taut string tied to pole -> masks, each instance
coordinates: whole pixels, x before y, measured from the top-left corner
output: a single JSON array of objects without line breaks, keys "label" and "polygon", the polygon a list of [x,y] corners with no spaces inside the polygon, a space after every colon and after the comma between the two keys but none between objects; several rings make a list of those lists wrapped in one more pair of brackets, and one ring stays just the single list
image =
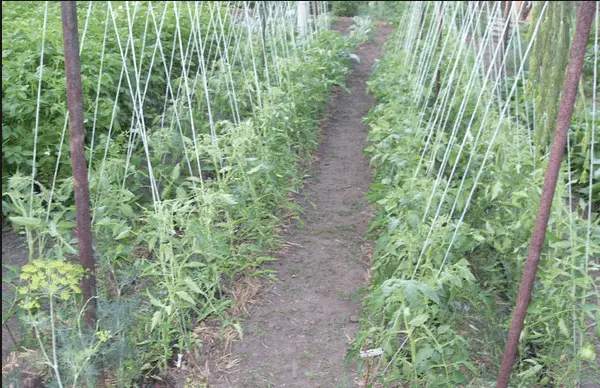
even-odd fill
[{"label": "taut string tied to pole", "polygon": [[503,360],[497,381],[496,388],[507,388],[512,368],[517,351],[520,337],[536,277],[537,270],[544,241],[561,164],[565,149],[569,127],[572,116],[587,45],[592,24],[596,11],[596,2],[582,2],[579,7],[576,29],[571,48],[571,52],[565,80],[557,123],[551,149],[535,225],[533,232],[529,253],[523,273],[514,314],[505,348]]}]

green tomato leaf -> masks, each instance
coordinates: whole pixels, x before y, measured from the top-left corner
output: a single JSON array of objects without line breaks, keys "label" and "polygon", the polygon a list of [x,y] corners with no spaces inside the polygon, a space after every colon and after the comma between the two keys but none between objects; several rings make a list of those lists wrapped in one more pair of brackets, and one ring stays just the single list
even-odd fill
[{"label": "green tomato leaf", "polygon": [[543,365],[539,364],[536,362],[532,360],[529,361],[535,364],[530,368],[518,374],[519,377],[525,379],[530,378],[537,375],[543,367]]},{"label": "green tomato leaf", "polygon": [[153,331],[160,321],[162,317],[162,310],[157,310],[153,315],[153,316],[151,320],[151,327],[150,331]]},{"label": "green tomato leaf", "polygon": [[10,221],[17,225],[34,228],[40,226],[41,224],[41,220],[36,218],[31,217],[27,217],[15,216],[13,217],[9,217]]},{"label": "green tomato leaf", "polygon": [[414,318],[410,321],[409,320],[409,325],[412,326],[416,327],[421,326],[428,320],[429,316],[428,314],[420,314]]},{"label": "green tomato leaf", "polygon": [[178,296],[182,299],[191,304],[195,306],[196,306],[196,302],[194,300],[190,295],[190,294],[185,291],[177,291],[176,294]]},{"label": "green tomato leaf", "polygon": [[174,181],[176,180],[180,177],[181,167],[179,163],[177,163],[174,167],[171,173],[171,177],[172,181]]},{"label": "green tomato leaf", "polygon": [[198,286],[191,278],[187,277],[185,280],[186,285],[194,292],[198,294],[203,294],[202,290],[198,287]]},{"label": "green tomato leaf", "polygon": [[561,334],[568,338],[569,337],[569,333],[566,325],[564,319],[560,318],[558,324]]},{"label": "green tomato leaf", "polygon": [[596,358],[596,354],[595,349],[593,345],[589,343],[586,343],[579,351],[578,353],[579,357],[583,360],[590,361],[590,362],[595,360]]}]

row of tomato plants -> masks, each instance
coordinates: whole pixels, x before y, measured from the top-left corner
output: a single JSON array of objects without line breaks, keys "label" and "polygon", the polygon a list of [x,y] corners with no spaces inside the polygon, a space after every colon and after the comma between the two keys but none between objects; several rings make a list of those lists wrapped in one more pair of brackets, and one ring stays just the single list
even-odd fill
[{"label": "row of tomato plants", "polygon": [[[65,140],[61,142],[66,112],[66,93],[60,3],[48,2],[46,11],[44,2],[20,3],[2,2],[2,39],[3,76],[2,81],[2,162],[3,178],[7,178],[16,172],[31,174],[35,138],[33,134],[37,119],[39,123],[37,140],[36,161],[37,179],[46,186],[51,184],[59,154],[68,155],[68,130]],[[168,75],[160,59],[155,60],[150,79],[146,80],[153,54],[158,44],[169,62],[171,74],[181,74],[182,55],[176,37],[180,36],[186,45],[192,30],[187,8],[180,6],[178,11],[181,21],[177,23],[173,5],[165,2],[149,4],[145,2],[127,4],[121,1],[111,3],[111,11],[106,3],[78,2],[79,35],[81,46],[81,69],[86,139],[90,142],[94,126],[101,132],[113,126],[115,134],[126,133],[134,107],[125,78],[119,83],[123,55],[127,58],[128,72],[133,73],[134,65],[132,51],[128,38],[131,33],[141,74],[141,87],[147,89],[144,110],[145,119],[150,121],[162,113]],[[199,16],[203,36],[206,41],[206,63],[213,63],[226,48],[223,39],[213,33],[212,14],[222,13],[225,32],[229,30],[230,17],[221,3],[204,6]],[[58,178],[64,178],[70,174],[70,161],[63,157],[58,164]],[[197,58],[188,59],[188,74],[195,74],[200,65]],[[38,108],[38,84],[41,71],[42,76]],[[116,103],[118,107],[112,124],[113,107]],[[102,80],[98,84],[98,76],[102,69]],[[160,42],[156,35],[160,24]],[[95,159],[101,158],[103,153],[97,152]],[[6,179],[3,180],[2,190],[6,189]],[[119,99],[115,99],[120,84]],[[131,31],[127,18],[131,18]],[[154,55],[160,58],[160,50]]]},{"label": "row of tomato plants", "polygon": [[[485,103],[476,107],[481,87],[486,89],[484,96],[495,98],[490,86],[479,81],[476,87],[468,89],[466,78],[442,87],[440,95],[444,96],[444,88],[458,88],[457,102],[466,97],[466,113],[459,118],[459,104],[450,105],[450,119],[434,133],[427,153],[422,151],[429,133],[427,124],[435,112],[430,100],[421,118],[414,94],[415,76],[409,68],[412,56],[419,55],[426,43],[421,41],[411,53],[393,49],[397,32],[369,81],[369,89],[378,102],[366,119],[371,128],[366,152],[376,173],[368,198],[376,205],[376,214],[369,230],[377,241],[373,255],[371,285],[364,301],[361,329],[350,354],[371,348],[383,348],[380,358],[366,358],[361,364],[367,375],[385,384],[401,383],[407,386],[492,386],[500,360],[537,210],[546,161],[532,157],[527,146],[528,138],[523,118],[519,122],[501,115],[493,102],[490,115],[484,115]],[[588,324],[600,318],[592,274],[600,249],[600,229],[597,215],[593,213],[590,240],[584,210],[593,200],[568,189],[570,174],[565,160],[554,202],[536,284],[515,366],[515,384],[519,386],[573,385],[594,367],[595,354],[593,338],[600,334],[598,327]],[[592,123],[575,117],[571,134],[573,140],[580,133],[589,138]],[[458,52],[458,41],[451,38],[449,52]],[[444,58],[439,74],[454,65]],[[435,74],[428,74],[423,84],[429,85]],[[474,53],[465,53],[469,62],[474,65]],[[460,152],[460,144],[466,136],[465,147]],[[520,84],[520,96],[526,95]],[[458,131],[451,134],[456,122]],[[572,150],[583,145],[578,141]],[[494,138],[494,128],[500,129]]]},{"label": "row of tomato plants", "polygon": [[[98,325],[92,329],[82,327],[81,298],[78,282],[83,273],[75,263],[76,241],[71,232],[74,225],[73,180],[68,177],[59,179],[53,192],[42,182],[38,182],[39,193],[30,194],[31,180],[25,174],[15,173],[8,179],[4,195],[11,220],[28,235],[30,243],[30,263],[22,268],[12,267],[16,294],[8,315],[3,308],[3,320],[13,313],[19,316],[24,334],[21,345],[38,348],[52,384],[63,386],[94,386],[102,367],[116,386],[130,386],[149,376],[156,376],[167,368],[180,365],[202,349],[202,339],[193,332],[199,322],[209,317],[220,320],[222,330],[242,330],[234,317],[229,316],[228,310],[232,303],[228,291],[240,276],[255,276],[264,272],[255,270],[260,264],[272,259],[265,253],[278,244],[279,238],[274,231],[283,221],[282,215],[296,210],[290,196],[299,186],[304,175],[301,162],[316,145],[318,125],[332,84],[342,84],[349,69],[349,51],[366,36],[359,29],[347,38],[334,31],[316,32],[300,55],[266,63],[262,75],[279,73],[281,84],[261,78],[254,96],[260,96],[260,104],[247,108],[239,126],[224,118],[216,122],[214,140],[202,101],[203,89],[196,91],[194,115],[190,120],[180,120],[181,130],[174,129],[173,116],[149,120],[147,149],[139,143],[130,148],[126,133],[115,133],[109,140],[105,160],[92,165],[89,173],[97,283]],[[152,200],[148,190],[156,181],[161,201]],[[173,107],[185,118],[189,108],[186,100]],[[255,52],[260,53],[260,35],[251,36]],[[275,58],[274,47],[267,47],[267,58]],[[132,154],[130,164],[124,161],[129,149]],[[146,157],[150,158],[152,173],[146,168]],[[234,68],[232,73],[239,75],[243,70]],[[196,138],[190,129],[195,124]]]}]

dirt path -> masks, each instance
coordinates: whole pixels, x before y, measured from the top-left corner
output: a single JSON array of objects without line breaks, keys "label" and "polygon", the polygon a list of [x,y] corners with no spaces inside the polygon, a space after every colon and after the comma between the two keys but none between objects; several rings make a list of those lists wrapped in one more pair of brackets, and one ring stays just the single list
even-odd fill
[{"label": "dirt path", "polygon": [[[348,343],[358,329],[361,287],[365,285],[368,265],[364,260],[368,255],[369,245],[365,238],[365,233],[371,214],[371,209],[364,197],[371,179],[371,171],[362,153],[368,129],[361,121],[373,104],[373,98],[365,93],[366,81],[386,36],[391,32],[391,27],[379,25],[374,39],[355,50],[361,63],[354,63],[352,73],[347,76],[347,86],[351,93],[340,92],[329,107],[329,116],[323,129],[323,137],[314,178],[308,181],[301,196],[305,198],[305,228],[294,228],[285,239],[291,248],[279,254],[278,259],[271,267],[276,270],[280,283],[271,285],[250,312],[250,316],[244,323],[244,340],[234,343],[232,353],[241,361],[235,371],[213,383],[215,387],[354,387],[354,369],[343,366]],[[346,29],[352,22],[342,21],[333,27],[339,30]]]}]

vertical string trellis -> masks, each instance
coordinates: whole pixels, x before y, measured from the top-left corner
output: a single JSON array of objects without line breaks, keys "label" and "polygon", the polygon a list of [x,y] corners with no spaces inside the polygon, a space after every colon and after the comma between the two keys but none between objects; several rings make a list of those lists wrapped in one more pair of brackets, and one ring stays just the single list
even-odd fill
[{"label": "vertical string trellis", "polygon": [[[407,68],[409,90],[417,102],[406,109],[417,111],[408,115],[415,121],[417,136],[422,136],[421,157],[416,159],[412,184],[427,184],[419,217],[424,225],[421,245],[415,254],[413,264],[404,264],[390,271],[392,279],[408,279],[425,283],[433,280],[428,277],[434,262],[437,282],[442,282],[447,269],[453,265],[466,237],[478,226],[464,223],[470,219],[471,205],[482,206],[485,202],[483,196],[491,195],[493,201],[499,194],[498,189],[504,196],[511,188],[496,185],[492,189],[486,169],[493,164],[495,170],[502,170],[500,163],[524,148],[527,152],[519,157],[528,167],[535,182],[540,174],[538,166],[547,161],[537,159],[534,150],[534,136],[536,132],[535,105],[523,91],[529,74],[527,68],[543,17],[538,17],[529,27],[528,40],[523,48],[518,6],[512,2],[500,11],[499,3],[479,7],[450,3],[444,6],[443,28],[452,38],[454,51],[447,50],[444,41],[440,44],[439,57],[434,49],[437,45],[435,29],[437,10],[434,3],[406,3],[397,28],[392,49]],[[589,277],[591,253],[593,249],[593,215],[589,207],[585,207],[585,232],[581,232],[586,250],[580,267],[573,256],[566,260],[573,265],[572,278]],[[409,340],[410,332],[405,336],[387,335],[379,346],[387,353],[377,363],[375,374],[382,368],[380,376],[384,378]],[[572,298],[575,307],[568,312],[572,316],[574,353],[583,346],[582,337],[575,333],[585,328],[584,315],[576,311],[576,305],[585,303],[585,298],[577,301],[580,286],[573,286]],[[573,221],[580,216],[569,212],[568,240],[574,251],[581,220]],[[560,186],[568,191],[569,203],[573,204],[571,186],[575,178],[571,175],[572,167],[570,155],[567,161],[568,178]],[[437,72],[447,51],[439,95],[431,99]],[[390,330],[399,330],[401,309],[383,324]],[[536,13],[543,16],[552,3],[544,2],[536,6]],[[593,183],[587,180],[585,193],[591,200],[594,193]],[[459,51],[472,49],[473,65]],[[587,156],[593,153],[596,137],[592,135],[589,145]],[[593,117],[588,124],[587,133],[597,131]],[[593,85],[597,89],[597,62],[593,60],[594,72]],[[503,31],[502,40],[491,34],[494,27]],[[596,97],[593,93],[591,117],[596,115]],[[559,217],[568,206],[560,206],[552,216]],[[594,171],[594,160],[588,160],[589,168],[590,176]],[[440,263],[431,258],[441,250]],[[548,255],[561,254],[553,246]],[[420,204],[421,196],[407,203]],[[570,154],[574,146],[570,143],[566,147]],[[510,137],[514,144],[505,144]],[[410,157],[401,157],[403,164]],[[405,239],[395,244],[407,244]],[[500,19],[503,25],[495,27]],[[480,91],[472,95],[475,87]],[[413,258],[411,249],[407,257]],[[409,131],[401,136],[411,136]],[[404,211],[405,204],[398,207]],[[397,228],[393,222],[389,227]]]},{"label": "vertical string trellis", "polygon": [[[148,373],[146,366],[167,368],[175,351],[175,367],[182,367],[184,352],[192,352],[194,324],[210,315],[223,318],[226,280],[255,268],[268,258],[256,254],[277,241],[272,232],[278,210],[288,205],[287,185],[297,185],[303,151],[315,146],[319,102],[327,97],[330,71],[338,78],[345,68],[342,54],[349,40],[334,33],[324,33],[330,19],[324,2],[315,3],[305,38],[297,37],[295,2],[70,2],[75,19],[80,21],[79,47],[85,120],[80,123],[85,136],[82,160],[90,183],[90,220],[94,234],[95,269],[99,275],[99,290],[85,302],[98,300],[98,326],[87,328],[77,325],[82,316],[76,309],[82,296],[74,287],[52,332],[53,355],[46,357],[59,386],[78,386],[86,375],[88,386],[102,366],[95,358],[110,332],[116,335],[103,356],[115,370],[116,386],[133,385],[119,380]],[[56,86],[47,81],[63,80],[63,72],[48,66],[61,61],[53,34],[58,7],[52,2],[33,3],[33,15],[43,22],[38,38],[32,36],[38,73],[26,69],[30,91],[36,96],[31,176],[12,178],[10,190],[26,181],[26,190],[19,194],[31,216],[39,216],[30,239],[30,256],[36,258],[70,260],[84,234],[72,234],[72,178],[64,169],[69,159],[64,150],[68,114],[63,97],[49,109],[48,105]],[[46,131],[56,133],[56,141],[47,148],[54,153],[42,164],[38,154]],[[312,66],[309,79],[302,79],[302,66]],[[60,120],[55,129],[44,122],[48,117]],[[50,175],[48,181],[37,182],[41,170]],[[145,363],[129,357],[138,351]],[[296,86],[297,80],[307,81],[304,89]],[[86,356],[72,362],[73,354]],[[141,332],[148,340],[138,341]]]}]

